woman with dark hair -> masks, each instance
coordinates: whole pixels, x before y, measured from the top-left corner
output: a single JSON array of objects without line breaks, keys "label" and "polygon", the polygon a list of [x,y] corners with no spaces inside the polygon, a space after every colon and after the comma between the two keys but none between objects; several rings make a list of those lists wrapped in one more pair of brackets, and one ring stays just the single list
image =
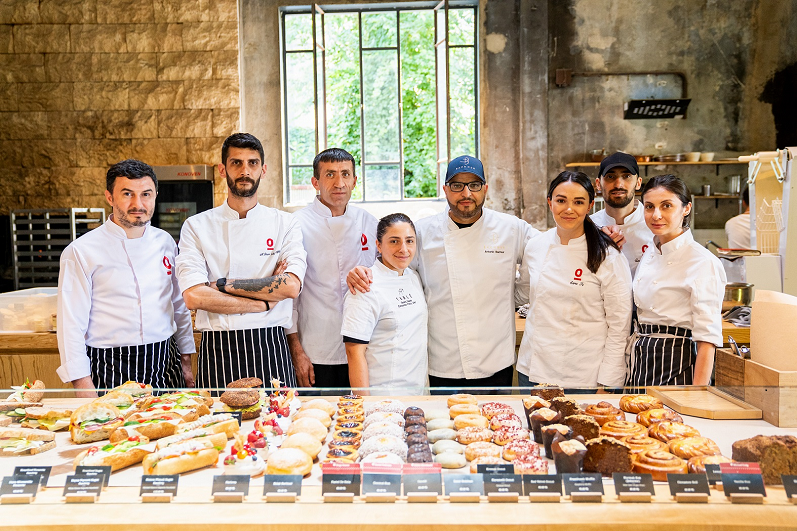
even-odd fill
[{"label": "woman with dark hair", "polygon": [[722,346],[721,309],[726,279],[724,270],[718,258],[694,240],[688,222],[692,207],[689,190],[683,181],[672,175],[660,175],[650,179],[643,188],[642,199],[646,223],[654,235],[652,242],[645,251],[638,266],[633,284],[634,298],[637,308],[638,329],[631,360],[631,370],[627,385],[636,386],[663,385],[708,385],[712,374],[715,346]]},{"label": "woman with dark hair", "polygon": [[361,394],[370,394],[365,388],[371,388],[381,394],[413,395],[421,393],[426,384],[428,360],[427,349],[427,307],[422,286],[416,273],[409,268],[416,251],[416,230],[410,218],[404,214],[390,214],[379,221],[376,234],[378,257],[372,268],[373,282],[369,292],[346,293],[344,300],[342,334],[348,360],[350,385]]},{"label": "woman with dark hair", "polygon": [[540,382],[554,382],[569,388],[605,386],[622,386],[626,376],[625,352],[632,311],[631,276],[629,265],[614,242],[593,223],[588,214],[593,205],[595,192],[589,178],[581,172],[564,171],[550,183],[547,196],[556,227],[533,238],[527,243],[516,290],[516,304],[530,303],[524,335],[519,349],[517,365],[519,385],[523,387],[535,385]]}]

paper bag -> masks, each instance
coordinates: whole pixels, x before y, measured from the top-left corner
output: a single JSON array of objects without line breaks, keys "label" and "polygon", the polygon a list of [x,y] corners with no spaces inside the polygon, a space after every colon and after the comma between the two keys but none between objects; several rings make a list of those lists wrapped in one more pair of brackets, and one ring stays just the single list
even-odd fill
[{"label": "paper bag", "polygon": [[752,303],[751,318],[751,359],[756,362],[780,371],[797,371],[797,313],[797,297],[777,292],[764,290],[756,290],[755,299]]}]

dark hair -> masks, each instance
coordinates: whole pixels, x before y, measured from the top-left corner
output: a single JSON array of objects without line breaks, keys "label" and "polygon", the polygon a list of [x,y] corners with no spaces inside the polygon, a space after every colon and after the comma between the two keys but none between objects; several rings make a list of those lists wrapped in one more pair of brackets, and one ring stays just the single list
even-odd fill
[{"label": "dark hair", "polygon": [[[609,248],[612,247],[619,251],[619,248],[613,240],[599,229],[592,220],[588,214],[583,222],[587,245],[587,264],[588,268],[592,273],[596,273],[605,259]],[[587,191],[590,203],[595,199],[595,190],[588,176],[582,172],[564,171],[551,181],[548,189],[547,198],[551,200],[556,187],[565,182],[574,182],[580,185]]]},{"label": "dark hair", "polygon": [[264,150],[260,141],[254,136],[248,133],[236,133],[226,138],[222,146],[222,164],[226,165],[229,148],[231,147],[256,150],[259,154],[262,164],[264,161]]},{"label": "dark hair", "polygon": [[106,188],[108,192],[113,193],[114,184],[117,177],[125,177],[129,179],[138,179],[147,177],[151,178],[154,184],[156,193],[158,189],[158,182],[153,168],[147,164],[141,161],[133,159],[126,159],[111,166],[106,174]]},{"label": "dark hair", "polygon": [[742,197],[743,203],[749,206],[750,202],[749,197],[749,187],[746,187],[743,192]]},{"label": "dark hair", "polygon": [[415,233],[415,227],[411,219],[406,214],[400,213],[394,213],[385,216],[378,221],[376,236],[377,241],[381,242],[388,228],[397,223],[409,223]]},{"label": "dark hair", "polygon": [[350,161],[354,172],[355,162],[354,158],[350,153],[343,149],[334,147],[325,150],[317,154],[313,162],[313,175],[317,180],[319,177],[319,167],[320,163],[343,162]]},{"label": "dark hair", "polygon": [[[671,174],[653,176],[644,186],[642,190],[642,200],[644,204],[644,197],[646,193],[656,188],[662,188],[674,194],[681,202],[684,207],[691,202],[691,194],[686,184],[679,178]],[[682,223],[683,228],[689,228],[690,213],[684,217]]]}]

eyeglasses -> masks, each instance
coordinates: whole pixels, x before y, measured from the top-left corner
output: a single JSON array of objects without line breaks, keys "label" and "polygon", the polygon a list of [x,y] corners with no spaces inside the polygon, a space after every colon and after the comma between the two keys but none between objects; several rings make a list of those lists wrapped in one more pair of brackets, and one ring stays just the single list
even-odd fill
[{"label": "eyeglasses", "polygon": [[469,183],[455,182],[451,182],[447,184],[447,185],[451,191],[456,193],[464,191],[466,185],[471,192],[477,192],[481,190],[484,184],[480,181],[474,181]]}]

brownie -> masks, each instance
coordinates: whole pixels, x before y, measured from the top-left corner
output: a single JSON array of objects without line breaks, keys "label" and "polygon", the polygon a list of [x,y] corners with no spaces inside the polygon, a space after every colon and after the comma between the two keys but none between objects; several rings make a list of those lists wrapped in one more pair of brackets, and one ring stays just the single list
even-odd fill
[{"label": "brownie", "polygon": [[797,437],[787,435],[783,436],[768,436],[758,435],[752,438],[734,442],[732,446],[732,460],[743,462],[759,462],[765,484],[775,485],[781,484],[781,474],[792,475],[797,474]]},{"label": "brownie", "polygon": [[404,416],[405,418],[411,416],[424,416],[424,410],[416,406],[411,406],[405,409]]},{"label": "brownie", "polygon": [[556,434],[561,434],[563,439],[569,439],[572,434],[572,428],[563,424],[550,424],[541,428],[543,443],[545,451],[545,456],[551,460],[553,457],[551,446]]},{"label": "brownie", "polygon": [[580,442],[576,440],[558,440],[552,444],[552,452],[557,474],[568,473],[582,473],[584,457],[587,451],[586,447]]},{"label": "brownie", "polygon": [[531,427],[535,443],[543,444],[541,429],[542,426],[558,423],[562,416],[557,412],[547,408],[542,408],[533,412],[530,417]]},{"label": "brownie", "polygon": [[405,418],[405,425],[408,426],[415,425],[419,425],[426,426],[426,421],[424,415],[411,415],[406,417]]},{"label": "brownie", "polygon": [[561,414],[562,418],[565,418],[569,416],[584,414],[584,411],[579,406],[577,402],[573,399],[561,397],[552,398],[550,409],[557,411]]},{"label": "brownie", "polygon": [[562,388],[555,384],[547,383],[541,383],[530,389],[530,395],[534,396],[538,396],[549,402],[556,397],[564,397],[564,392]]},{"label": "brownie", "polygon": [[586,472],[598,472],[604,475],[610,475],[615,472],[621,472],[628,473],[632,471],[632,453],[629,445],[616,439],[608,437],[599,437],[588,440],[585,445],[586,451],[583,462],[583,470]]},{"label": "brownie", "polygon": [[416,425],[405,426],[405,434],[408,436],[412,434],[420,434],[427,435],[427,430],[425,425],[420,425],[416,424]]},{"label": "brownie", "polygon": [[428,445],[428,435],[419,433],[413,433],[415,434],[410,434],[406,436],[406,442],[409,447],[416,444],[423,444]]},{"label": "brownie", "polygon": [[573,430],[573,437],[582,436],[586,441],[598,437],[600,434],[600,426],[594,418],[588,415],[573,415],[565,418],[562,423],[570,426]]}]

